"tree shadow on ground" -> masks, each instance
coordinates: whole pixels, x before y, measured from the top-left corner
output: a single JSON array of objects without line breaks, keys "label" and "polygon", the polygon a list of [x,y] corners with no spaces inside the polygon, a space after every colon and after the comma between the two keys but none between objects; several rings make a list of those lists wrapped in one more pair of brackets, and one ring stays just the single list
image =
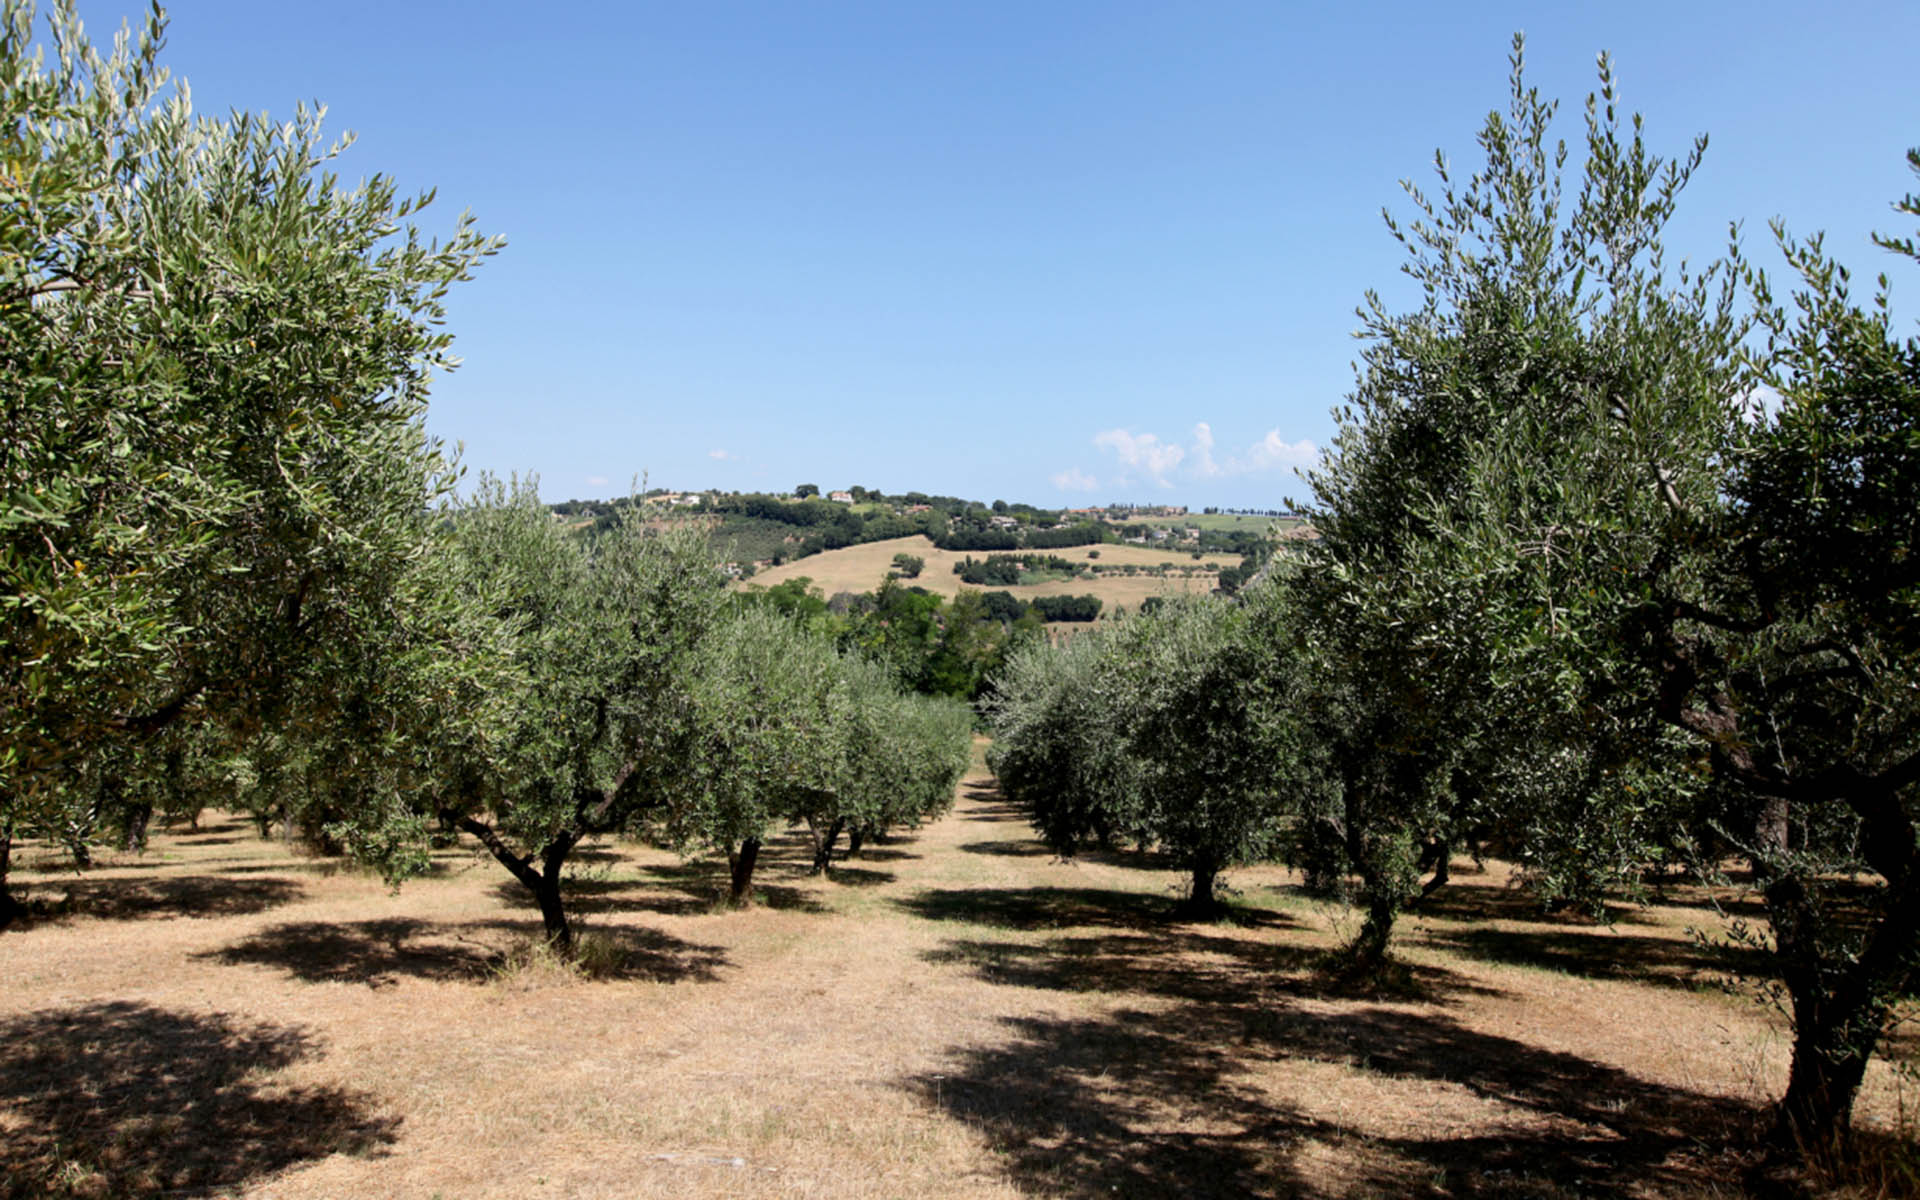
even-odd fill
[{"label": "tree shadow on ground", "polygon": [[1710,988],[1734,974],[1754,979],[1771,976],[1771,956],[1755,947],[1716,943],[1708,944],[1677,938],[1626,934],[1602,928],[1585,931],[1561,929],[1427,929],[1422,940],[1431,946],[1479,960],[1548,970],[1593,979],[1616,980],[1694,991]]},{"label": "tree shadow on ground", "polygon": [[1238,1082],[1230,1051],[1199,1046],[1178,1029],[1167,1029],[1157,1016],[1122,1012],[1109,1019],[1006,1018],[1004,1040],[963,1050],[949,1069],[911,1077],[904,1086],[924,1101],[982,1134],[1014,1187],[1024,1193],[1083,1197],[1132,1196],[1233,1197],[1299,1194],[1300,1183],[1286,1150],[1302,1118]]},{"label": "tree shadow on ground", "polygon": [[928,962],[967,965],[981,980],[1000,985],[1105,995],[1138,994],[1198,1001],[1233,1002],[1246,997],[1249,987],[1263,988],[1282,972],[1307,970],[1318,956],[1304,948],[1193,935],[1171,937],[1149,933],[1112,933],[1051,938],[1043,943],[965,939],[954,940],[924,955]]},{"label": "tree shadow on ground", "polygon": [[[1039,887],[1022,889],[972,888],[931,889],[894,902],[921,919],[962,922],[1011,929],[1095,927],[1134,929],[1180,921],[1182,897],[1096,888]],[[1224,908],[1224,921],[1243,926],[1291,926],[1293,921],[1278,911],[1231,903]]]},{"label": "tree shadow on ground", "polygon": [[[633,893],[622,903],[623,908],[656,912],[668,915],[695,915],[726,910],[730,885],[726,864],[699,860],[673,865],[640,867],[643,891]],[[756,904],[776,910],[821,913],[829,910],[810,891],[796,886],[765,881],[769,873],[764,866],[756,872],[753,890]]]},{"label": "tree shadow on ground", "polygon": [[1002,822],[1012,820],[1025,820],[1029,813],[1025,807],[1010,800],[1003,795],[995,781],[989,779],[964,784],[963,799],[970,807],[962,819],[980,822]]},{"label": "tree shadow on ground", "polygon": [[897,876],[894,872],[846,865],[841,862],[835,862],[830,868],[825,877],[831,883],[843,886],[858,888],[882,885],[896,881]]},{"label": "tree shadow on ground", "polygon": [[[1506,921],[1553,924],[1573,928],[1598,928],[1605,924],[1593,915],[1577,909],[1550,912],[1537,895],[1522,887],[1456,883],[1441,888],[1415,902],[1408,910],[1411,915],[1479,924],[1495,921]],[[1617,901],[1607,903],[1607,920],[1614,924],[1647,924],[1653,918],[1639,905]]]},{"label": "tree shadow on ground", "polygon": [[25,892],[29,909],[35,919],[76,917],[103,920],[124,920],[155,917],[203,918],[253,914],[296,901],[304,896],[304,888],[296,881],[278,877],[235,878],[224,875],[201,874],[188,876],[113,878],[76,878],[62,885],[64,897],[56,901],[44,895],[55,886],[44,880],[20,891]]},{"label": "tree shadow on ground", "polygon": [[[1055,936],[1039,942],[1020,940],[955,939],[923,955],[929,962],[967,965],[984,981],[1003,985],[1105,995],[1133,995],[1237,1005],[1259,996],[1372,999],[1380,988],[1355,987],[1338,976],[1339,959],[1316,947],[1234,935],[1232,928],[1164,925]],[[1390,998],[1448,1006],[1470,995],[1498,995],[1502,993],[1448,968],[1425,964],[1403,964]]]},{"label": "tree shadow on ground", "polygon": [[[323,878],[330,878],[353,868],[344,859],[322,859],[237,864],[221,867],[222,874],[238,876],[255,876],[280,874],[311,875]],[[428,876],[444,873],[444,866],[436,862],[424,874]]]},{"label": "tree shadow on ground", "polygon": [[[634,867],[636,877],[610,878],[571,876],[564,878],[560,889],[567,912],[573,916],[645,912],[673,916],[694,916],[728,910],[729,878],[724,863],[694,860],[675,864],[649,865]],[[827,910],[817,897],[801,887],[763,881],[771,871],[758,871],[753,889],[756,903],[772,909],[819,913]],[[533,893],[513,878],[500,878],[493,886],[494,895],[505,905],[516,910],[539,911]]]},{"label": "tree shadow on ground", "polygon": [[[1695,910],[1703,915],[1765,923],[1769,918],[1768,908],[1749,871],[1730,872],[1725,884],[1717,886],[1695,883],[1664,886],[1650,902],[1650,907],[1681,911]],[[1871,878],[1840,879],[1828,877],[1820,879],[1818,884],[1829,919],[1856,928],[1872,918],[1886,899],[1884,885]]]},{"label": "tree shadow on ground", "polygon": [[[1274,1195],[1619,1196],[1669,1193],[1698,1178],[1732,1179],[1738,1169],[1700,1147],[1742,1138],[1758,1120],[1755,1111],[1729,1101],[1656,1085],[1605,1064],[1473,1029],[1431,1006],[1299,1003],[1285,974],[1311,957],[1306,951],[1230,939],[1106,935],[1054,940],[1042,946],[957,942],[935,955],[973,963],[985,979],[1012,985],[1152,998],[1101,1017],[1008,1017],[1004,1037],[960,1050],[948,1070],[922,1074],[906,1083],[920,1098],[982,1132],[1019,1190],[1073,1196],[1143,1195],[1220,1196]],[[1382,1086],[1459,1090],[1504,1111],[1462,1137],[1395,1135],[1407,1125],[1391,1116],[1375,1128],[1333,1106],[1315,1112],[1311,1090],[1295,1098],[1280,1094],[1304,1076],[1287,1064],[1339,1064],[1379,1080]]]},{"label": "tree shadow on ground", "polygon": [[13,1119],[0,1143],[0,1196],[208,1194],[240,1188],[298,1163],[337,1154],[376,1154],[395,1141],[398,1119],[381,1115],[370,1094],[334,1087],[279,1084],[262,1076],[321,1053],[319,1042],[298,1027],[250,1022],[224,1015],[173,1011],[135,1002],[113,1002],[37,1012],[0,1021],[0,1113]]},{"label": "tree shadow on ground", "polygon": [[[482,983],[496,975],[508,961],[510,950],[503,947],[503,931],[526,946],[543,934],[538,922],[475,922],[449,926],[405,917],[349,923],[300,922],[275,925],[227,947],[197,955],[229,965],[271,966],[307,983],[348,982],[380,988],[406,977],[443,982]],[[590,934],[611,944],[611,951],[594,973],[600,979],[711,982],[728,963],[724,948],[685,941],[655,930],[623,926],[594,927]]]},{"label": "tree shadow on ground", "polygon": [[889,862],[921,859],[923,855],[899,848],[897,844],[900,839],[894,839],[891,843],[878,845],[870,841],[864,845],[860,852],[845,856],[853,861]]},{"label": "tree shadow on ground", "polygon": [[963,844],[958,847],[961,851],[976,854],[1009,857],[1058,857],[1053,850],[1036,837],[1023,839],[973,842]]}]

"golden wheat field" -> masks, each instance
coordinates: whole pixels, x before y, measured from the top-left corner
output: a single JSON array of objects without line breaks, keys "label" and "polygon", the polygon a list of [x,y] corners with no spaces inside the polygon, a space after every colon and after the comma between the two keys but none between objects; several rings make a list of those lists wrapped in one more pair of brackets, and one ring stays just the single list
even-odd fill
[{"label": "golden wheat field", "polygon": [[[620,842],[583,853],[569,895],[586,922],[588,973],[530,950],[540,922],[505,872],[464,844],[438,854],[434,874],[395,893],[367,875],[259,838],[245,819],[214,814],[79,878],[28,846],[20,880],[53,914],[0,938],[0,1169],[9,1196],[499,1197],[1737,1196],[1745,1140],[1785,1078],[1784,1021],[1747,992],[1722,988],[1730,966],[1699,943],[1725,920],[1684,891],[1603,924],[1540,917],[1497,864],[1457,863],[1454,885],[1405,922],[1398,944],[1409,971],[1393,994],[1347,995],[1327,984],[1319,956],[1356,924],[1348,910],[1309,899],[1276,867],[1235,873],[1232,921],[1206,926],[1173,922],[1176,874],[1125,855],[1057,861],[976,767],[950,816],[813,878],[798,837],[776,843],[753,911],[718,909],[724,868]],[[1868,1139],[1901,1136],[1914,1095],[1884,1060],[1875,1064],[1858,1111]]]},{"label": "golden wheat field", "polygon": [[[1195,560],[1191,553],[1129,544],[1015,552],[1055,556],[1077,563],[1093,561],[1103,564],[1147,568],[1162,565],[1192,569],[1192,574],[1172,573],[1167,576],[1101,574],[1089,579],[1069,579],[1003,589],[1027,601],[1040,596],[1093,594],[1101,598],[1108,615],[1118,606],[1134,611],[1145,598],[1181,592],[1209,592],[1215,585],[1215,574],[1222,566],[1238,566],[1238,556],[1209,554]],[[769,587],[804,576],[828,598],[839,592],[868,592],[879,586],[893,566],[894,555],[906,552],[926,560],[921,576],[904,582],[951,599],[963,586],[953,566],[969,556],[981,560],[988,553],[939,550],[924,535],[862,544],[814,555],[757,572],[743,587]]]}]

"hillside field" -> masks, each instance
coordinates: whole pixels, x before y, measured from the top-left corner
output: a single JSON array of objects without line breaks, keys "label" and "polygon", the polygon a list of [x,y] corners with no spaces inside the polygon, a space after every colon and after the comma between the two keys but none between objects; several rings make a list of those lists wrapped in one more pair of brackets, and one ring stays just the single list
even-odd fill
[{"label": "hillside field", "polygon": [[1305,522],[1290,519],[1248,515],[1199,513],[1180,517],[1139,517],[1134,523],[1171,528],[1191,527],[1214,532],[1246,531],[1264,535],[1295,527]]},{"label": "hillside field", "polygon": [[1119,605],[1132,612],[1147,598],[1179,591],[1206,592],[1214,587],[1214,573],[1224,566],[1237,566],[1241,559],[1232,555],[1203,555],[1197,563],[1190,553],[1136,545],[1116,544],[1018,552],[948,551],[938,549],[924,535],[862,544],[814,555],[759,572],[739,586],[770,587],[804,575],[828,598],[839,592],[869,592],[879,586],[891,569],[895,554],[906,553],[924,558],[926,566],[919,578],[902,581],[950,599],[964,586],[952,567],[966,558],[983,559],[990,553],[1040,554],[1080,562],[1205,568],[1205,572],[1186,578],[1102,574],[1091,579],[1070,579],[1008,588],[984,587],[975,590],[1005,590],[1027,601],[1040,596],[1093,594],[1103,599],[1103,616]]},{"label": "hillside field", "polygon": [[[1203,927],[1170,918],[1179,880],[1149,860],[1095,854],[1067,864],[1049,854],[976,765],[951,816],[870,850],[826,879],[808,876],[800,837],[773,843],[754,911],[716,909],[725,868],[621,842],[586,848],[570,884],[602,971],[588,979],[527,956],[539,917],[500,868],[467,842],[438,853],[435,873],[394,893],[371,876],[259,839],[242,817],[216,815],[75,878],[35,845],[18,847],[19,882],[66,911],[0,937],[0,1196],[238,1195],[289,1200],[330,1197],[1242,1197],[1733,1197],[1746,1160],[1735,1151],[1783,1085],[1788,1039],[1776,1011],[1718,983],[1742,967],[1695,940],[1727,928],[1700,894],[1677,888],[1649,908],[1620,908],[1611,927],[1540,915],[1497,864],[1458,863],[1455,883],[1406,923],[1398,944],[1412,972],[1403,993],[1353,996],[1328,987],[1317,956],[1356,927],[1352,911],[1309,898],[1277,867],[1233,872],[1233,921]],[[1885,1144],[1916,1099],[1884,1059],[1875,1061],[1857,1112],[1869,1145]]]}]

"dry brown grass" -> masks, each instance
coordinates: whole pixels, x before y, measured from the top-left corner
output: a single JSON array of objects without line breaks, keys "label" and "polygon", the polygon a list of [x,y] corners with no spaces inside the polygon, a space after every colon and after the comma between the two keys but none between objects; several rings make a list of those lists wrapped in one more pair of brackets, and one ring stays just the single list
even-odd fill
[{"label": "dry brown grass", "polygon": [[[440,854],[435,875],[394,894],[374,879],[261,842],[236,818],[160,837],[145,857],[119,856],[85,879],[25,873],[42,900],[73,892],[72,912],[0,938],[0,1174],[6,1194],[242,1193],[285,1198],[353,1196],[1734,1196],[1745,1159],[1736,1150],[1783,1079],[1786,1041],[1771,1010],[1714,986],[1728,968],[1686,932],[1719,918],[1681,903],[1624,911],[1612,927],[1542,919],[1497,872],[1470,874],[1404,929],[1411,988],[1396,996],[1356,997],[1327,989],[1315,958],[1352,924],[1344,910],[1307,902],[1278,869],[1237,872],[1236,920],[1215,927],[1172,923],[1175,876],[1119,857],[1058,863],[976,771],[951,818],[872,850],[829,881],[809,878],[798,838],[774,846],[758,909],[718,912],[721,870],[626,844],[589,851],[572,894],[595,946],[593,979],[526,950],[539,922],[499,868],[463,849]],[[1897,1081],[1877,1064],[1859,1110],[1871,1137],[1897,1121]]]},{"label": "dry brown grass", "polygon": [[[1238,566],[1238,556],[1209,554],[1196,561],[1190,553],[1128,544],[1098,546],[1024,552],[1060,557],[1070,561],[1146,567],[1165,565],[1205,569],[1189,576],[1125,576],[1103,573],[1089,579],[1055,580],[1044,584],[975,590],[1005,590],[1027,600],[1042,596],[1094,594],[1102,599],[1106,613],[1121,605],[1132,612],[1146,598],[1184,591],[1205,593],[1215,586],[1215,573],[1223,566]],[[740,587],[770,587],[804,575],[828,598],[839,592],[868,592],[879,586],[891,569],[893,556],[903,552],[923,557],[926,566],[919,577],[906,582],[951,599],[964,586],[952,568],[966,557],[985,558],[988,552],[941,551],[924,535],[858,545],[814,555],[762,571]]]}]

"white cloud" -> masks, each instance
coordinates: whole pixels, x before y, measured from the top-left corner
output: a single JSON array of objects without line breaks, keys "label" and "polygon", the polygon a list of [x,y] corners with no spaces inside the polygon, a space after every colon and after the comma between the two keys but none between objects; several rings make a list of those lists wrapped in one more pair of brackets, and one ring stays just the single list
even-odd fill
[{"label": "white cloud", "polygon": [[607,477],[596,475],[592,475],[585,478],[584,482],[589,486],[598,487],[607,485],[610,481]]},{"label": "white cloud", "polygon": [[1311,465],[1319,459],[1319,449],[1313,441],[1305,439],[1290,443],[1282,439],[1277,428],[1270,431],[1247,451],[1245,471],[1258,472],[1282,468],[1296,468]]},{"label": "white cloud", "polygon": [[1207,422],[1198,422],[1193,428],[1193,452],[1194,472],[1201,477],[1214,477],[1221,473],[1221,469],[1215,461],[1212,454],[1214,439],[1210,426]]},{"label": "white cloud", "polygon": [[1161,442],[1157,435],[1150,433],[1136,435],[1125,429],[1114,429],[1097,433],[1092,440],[1096,446],[1113,452],[1129,474],[1136,470],[1148,480],[1162,487],[1173,486],[1166,476],[1180,465],[1187,454],[1179,445]]},{"label": "white cloud", "polygon": [[1176,475],[1188,479],[1211,479],[1292,470],[1314,464],[1320,457],[1319,447],[1310,439],[1287,442],[1277,428],[1269,431],[1259,440],[1223,458],[1215,457],[1216,438],[1209,422],[1195,423],[1187,445],[1161,439],[1157,434],[1118,429],[1098,432],[1093,439],[1094,445],[1113,454],[1122,470],[1118,483],[1143,481],[1170,488]]},{"label": "white cloud", "polygon": [[723,449],[716,448],[708,452],[708,458],[716,460],[730,460],[738,457]]},{"label": "white cloud", "polygon": [[1077,468],[1070,468],[1051,477],[1053,483],[1056,488],[1063,491],[1092,491],[1098,486],[1097,479]]}]

